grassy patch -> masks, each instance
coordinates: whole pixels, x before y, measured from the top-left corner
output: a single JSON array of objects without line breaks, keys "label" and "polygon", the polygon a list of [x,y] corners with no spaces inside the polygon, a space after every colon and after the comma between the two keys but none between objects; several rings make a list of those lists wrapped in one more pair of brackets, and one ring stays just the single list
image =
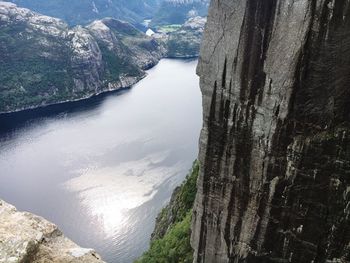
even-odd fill
[{"label": "grassy patch", "polygon": [[135,263],[189,263],[193,261],[193,251],[190,245],[191,223],[192,209],[197,190],[196,185],[199,169],[198,162],[195,162],[191,171],[182,185],[175,190],[170,204],[161,211],[157,219],[155,231],[155,236],[151,244],[150,249]]},{"label": "grassy patch", "polygon": [[193,261],[193,251],[190,245],[190,236],[191,230],[190,230],[192,210],[190,210],[187,214],[183,220],[173,225],[166,235],[163,238],[153,241],[150,248],[136,263],[181,263],[189,263]]},{"label": "grassy patch", "polygon": [[178,24],[173,24],[169,25],[164,25],[157,28],[157,31],[165,33],[170,33],[176,31],[181,28],[182,25]]}]

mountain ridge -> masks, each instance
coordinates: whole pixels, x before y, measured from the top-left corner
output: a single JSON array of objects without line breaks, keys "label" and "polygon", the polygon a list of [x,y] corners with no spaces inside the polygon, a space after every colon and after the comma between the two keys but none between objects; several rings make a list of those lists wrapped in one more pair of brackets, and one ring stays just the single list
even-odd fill
[{"label": "mountain ridge", "polygon": [[81,25],[87,25],[95,20],[99,20],[108,17],[126,21],[139,27],[146,20],[154,20],[151,24],[155,26],[166,24],[183,24],[187,19],[198,15],[206,17],[209,0],[132,0],[88,0],[84,1],[78,0],[50,0],[52,1],[38,0],[34,1],[28,0],[4,0],[46,15],[59,18],[67,22],[70,26]]},{"label": "mountain ridge", "polygon": [[12,3],[0,1],[0,51],[3,55],[0,59],[0,113],[7,113],[84,99],[102,93],[132,86],[147,75],[144,71],[157,64],[162,57],[185,58],[198,56],[199,45],[205,22],[204,18],[195,18],[191,19],[178,29],[167,33],[159,33],[149,36],[142,32],[130,23],[112,18],[104,18],[93,22],[85,26],[78,25],[71,27],[62,20],[37,13],[29,9],[20,7]]},{"label": "mountain ridge", "polygon": [[[130,86],[134,84],[145,76],[144,70],[156,64],[165,52],[162,44],[147,36],[132,26],[120,27],[124,32],[118,32],[118,28],[112,26],[113,22],[124,26],[124,22],[107,19],[97,22],[101,27],[97,27],[92,24],[86,27],[76,26],[71,28],[61,20],[36,13],[30,10],[5,2],[0,2],[0,50],[3,55],[0,59],[0,70],[1,89],[0,112],[7,112],[33,108],[57,103],[82,99],[104,92]],[[108,33],[111,38],[107,45],[103,33]],[[104,23],[109,23],[112,27],[109,27]]]},{"label": "mountain ridge", "polygon": [[26,0],[6,0],[14,3],[18,5],[53,17],[57,17],[64,20],[72,26],[80,24],[86,25],[94,20],[102,19],[102,18],[110,16],[121,20],[125,20],[132,23],[141,23],[145,18],[151,17],[159,2],[158,0],[93,0],[83,1],[72,0],[68,1],[64,0],[47,1],[43,0],[30,1]]}]

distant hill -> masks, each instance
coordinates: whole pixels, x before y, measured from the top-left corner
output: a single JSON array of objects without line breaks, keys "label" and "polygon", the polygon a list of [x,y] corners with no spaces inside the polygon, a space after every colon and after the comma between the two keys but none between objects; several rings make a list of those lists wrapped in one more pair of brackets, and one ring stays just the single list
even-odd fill
[{"label": "distant hill", "polygon": [[113,19],[97,20],[85,27],[80,26],[70,27],[61,20],[36,13],[24,8],[20,8],[10,2],[0,2],[0,112],[9,112],[68,101],[81,99],[107,91],[130,86],[145,76],[144,70],[156,64],[165,52],[161,44],[153,38],[147,36],[128,23]]},{"label": "distant hill", "polygon": [[201,17],[197,17],[189,18],[179,29],[168,34],[168,37],[166,42],[167,56],[170,57],[176,58],[183,57],[181,58],[191,57],[195,57],[199,56],[200,45],[204,28],[206,22],[206,18]]},{"label": "distant hill", "polygon": [[158,9],[162,0],[6,0],[14,3],[21,7],[25,7],[37,12],[50,16],[62,19],[71,25],[83,24],[87,24],[95,20],[107,17],[111,17],[127,21],[135,24],[140,23],[145,19],[152,18],[154,14]]},{"label": "distant hill", "polygon": [[46,15],[59,18],[65,21],[70,25],[85,25],[95,20],[110,17],[126,21],[135,25],[140,25],[145,19],[152,20],[151,25],[153,26],[171,24],[182,24],[191,17],[200,16],[206,16],[209,3],[209,0],[4,0],[14,3],[18,5]]},{"label": "distant hill", "polygon": [[[160,31],[149,37],[130,23],[112,18],[104,18],[95,20],[84,26],[70,26],[61,19],[39,14],[29,9],[17,6],[13,3],[0,1],[0,113],[22,110],[52,104],[86,98],[103,92],[131,86],[145,76],[144,70],[153,66],[163,57],[197,57],[202,33],[204,28],[205,18],[199,17],[189,18],[183,25],[174,25],[160,26]],[[43,2],[43,7],[56,4],[67,0]],[[136,0],[140,3],[154,3],[159,0]],[[17,0],[32,2],[36,5],[43,0]],[[190,4],[186,1],[173,3],[180,6]],[[70,0],[74,10],[76,0]],[[128,7],[135,2],[130,0]],[[115,3],[109,0],[109,5]]]},{"label": "distant hill", "polygon": [[160,5],[157,11],[154,15],[151,24],[152,28],[160,25],[173,24],[182,24],[186,22],[189,18],[199,16],[206,17],[210,0],[164,0]]}]

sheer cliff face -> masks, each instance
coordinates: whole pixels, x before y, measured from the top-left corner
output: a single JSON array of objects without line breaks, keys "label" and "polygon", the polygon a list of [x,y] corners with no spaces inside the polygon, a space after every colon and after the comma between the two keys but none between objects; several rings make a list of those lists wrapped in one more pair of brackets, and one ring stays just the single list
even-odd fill
[{"label": "sheer cliff face", "polygon": [[350,50],[350,0],[212,0],[198,68],[203,96],[204,124],[201,136],[199,158],[201,166],[193,218],[192,245],[195,250],[195,262],[348,262],[350,258]]}]

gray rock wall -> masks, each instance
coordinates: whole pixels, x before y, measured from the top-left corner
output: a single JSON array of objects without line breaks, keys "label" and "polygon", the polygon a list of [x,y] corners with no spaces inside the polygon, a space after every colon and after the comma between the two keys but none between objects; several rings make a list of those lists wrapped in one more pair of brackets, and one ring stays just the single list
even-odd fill
[{"label": "gray rock wall", "polygon": [[195,262],[350,262],[350,124],[350,0],[213,0],[210,7],[208,20],[201,49],[198,71],[203,96],[204,124],[200,140],[200,173],[193,219],[192,246],[195,250]]}]

